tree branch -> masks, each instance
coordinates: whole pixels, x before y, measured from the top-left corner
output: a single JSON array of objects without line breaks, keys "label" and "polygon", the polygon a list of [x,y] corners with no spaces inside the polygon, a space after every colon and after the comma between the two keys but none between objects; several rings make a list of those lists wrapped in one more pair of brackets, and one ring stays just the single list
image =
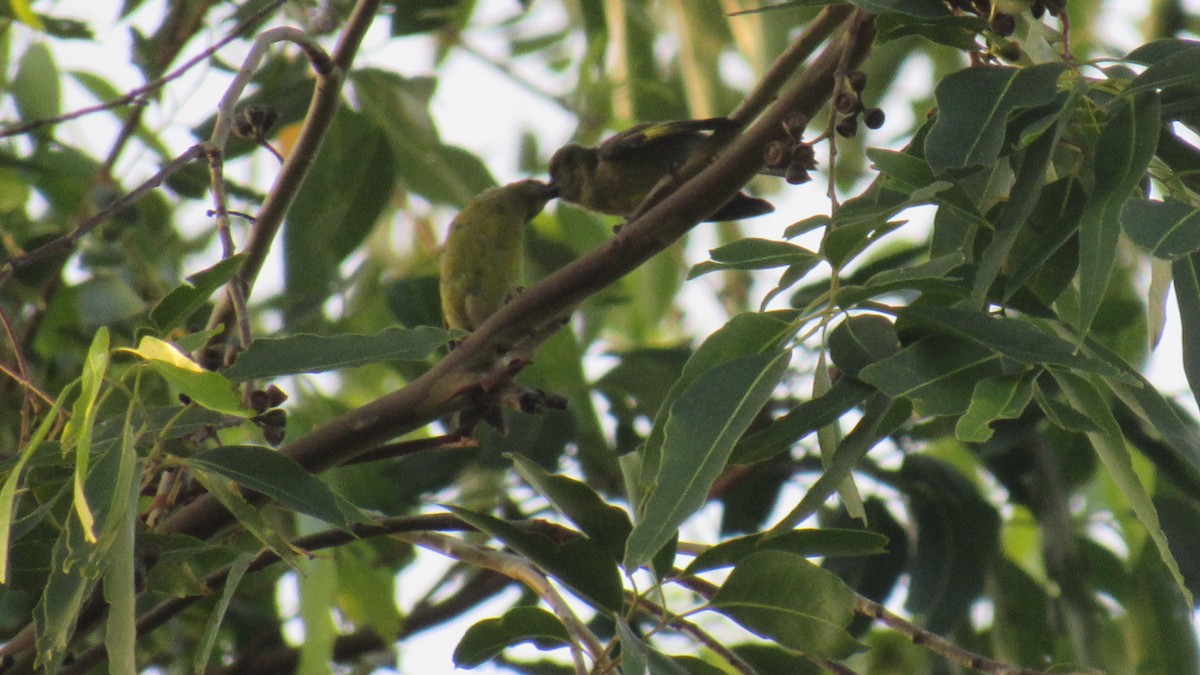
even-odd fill
[{"label": "tree branch", "polygon": [[[363,38],[382,0],[360,0],[355,6],[331,58],[323,62],[327,67],[318,66],[318,60],[313,60],[318,78],[306,117],[296,142],[257,214],[243,250],[247,257],[231,284],[239,284],[245,295],[249,295],[270,248],[281,227],[287,212],[304,182],[341,100],[342,86]],[[210,346],[226,341],[235,312],[234,304],[227,293],[218,297],[208,323],[209,328],[223,326],[222,332],[209,341]],[[315,54],[309,53],[310,60]]]}]

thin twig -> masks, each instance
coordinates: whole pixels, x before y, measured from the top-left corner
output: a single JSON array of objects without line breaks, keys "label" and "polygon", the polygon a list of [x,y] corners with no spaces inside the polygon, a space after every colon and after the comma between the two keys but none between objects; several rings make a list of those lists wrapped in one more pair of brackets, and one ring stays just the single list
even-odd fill
[{"label": "thin twig", "polygon": [[[223,160],[226,145],[234,127],[235,107],[267,53],[270,46],[277,42],[288,41],[298,45],[308,57],[318,76],[326,76],[333,70],[332,62],[319,43],[298,29],[290,27],[279,27],[264,32],[256,37],[242,64],[218,104],[216,122],[207,145],[207,155],[210,166],[210,181],[218,234],[222,245],[222,257],[227,260],[237,252],[231,233],[223,172]],[[227,295],[235,317],[240,348],[249,348],[251,340],[250,322],[246,309],[247,284],[240,276],[235,276],[227,286]]]},{"label": "thin twig", "polygon": [[286,0],[273,0],[260,10],[236,26],[230,33],[171,72],[140,87],[131,90],[122,96],[107,102],[83,108],[54,117],[41,119],[0,129],[0,138],[29,133],[43,127],[79,118],[91,114],[133,103],[145,95],[180,77],[198,64],[208,59],[219,50],[241,36],[245,32],[274,12]]},{"label": "thin twig", "polygon": [[495,571],[523,583],[547,603],[577,643],[573,643],[571,650],[577,673],[583,675],[587,673],[580,647],[584,647],[594,663],[599,664],[605,660],[605,649],[600,642],[570,608],[562,597],[541,572],[524,559],[518,556],[477,546],[456,538],[432,532],[409,532],[392,535],[396,538],[442,554],[460,561]]},{"label": "thin twig", "polygon": [[34,393],[52,406],[54,401],[31,382],[29,377],[27,364],[22,349],[13,329],[8,313],[0,305],[0,321],[13,352],[16,368],[15,372],[0,362],[0,371],[22,386],[21,426],[18,438],[18,447],[23,447],[30,433],[30,425],[36,412],[33,400]]},{"label": "thin twig", "polygon": [[708,648],[729,664],[735,671],[744,675],[755,675],[755,669],[722,642],[695,624],[679,616],[669,612],[664,608],[643,598],[636,598],[636,605],[638,609],[645,611],[674,628],[689,635]]},{"label": "thin twig", "polygon": [[906,637],[914,644],[939,655],[952,663],[981,672],[997,675],[1042,675],[1044,671],[1030,669],[998,661],[975,653],[957,646],[938,635],[920,628],[888,610],[880,604],[858,595],[855,602],[855,612],[881,622]]},{"label": "thin twig", "polygon": [[[304,182],[341,100],[342,85],[365,34],[382,0],[358,0],[331,57],[323,58],[323,52],[305,50],[318,76],[306,118],[294,145],[256,216],[243,250],[246,257],[231,284],[240,283],[243,294],[248,297],[283,222],[284,217]],[[219,295],[207,323],[211,329],[222,325],[223,330],[209,341],[209,347],[225,341],[236,311],[230,293]]]},{"label": "thin twig", "polygon": [[79,239],[123,209],[135,203],[152,190],[160,186],[169,176],[204,154],[204,145],[198,144],[193,146],[164,166],[156,173],[133,190],[113,201],[96,213],[78,223],[73,229],[57,238],[0,265],[0,286],[4,285],[15,272],[55,255],[69,251]]}]

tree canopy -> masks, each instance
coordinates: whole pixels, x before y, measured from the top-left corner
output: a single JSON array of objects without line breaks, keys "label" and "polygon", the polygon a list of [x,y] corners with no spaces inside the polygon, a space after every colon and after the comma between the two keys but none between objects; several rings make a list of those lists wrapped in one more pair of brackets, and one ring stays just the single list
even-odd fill
[{"label": "tree canopy", "polygon": [[[127,0],[103,19],[12,0],[0,12],[0,560],[0,672],[403,672],[435,627],[451,627],[458,641],[448,662],[421,666],[529,673],[1200,673],[1193,595],[1200,583],[1200,132],[1200,19],[1177,0],[1149,2],[1135,28],[1099,0],[615,0],[243,2]],[[449,282],[483,270],[490,306],[445,326],[438,258],[455,214],[462,225],[509,217],[463,248]],[[558,198],[530,218],[485,190],[552,173]],[[585,148],[571,160],[614,170],[611,186],[568,184],[559,147],[569,141]],[[137,85],[96,65],[64,67],[81,44],[137,69]],[[1145,375],[1154,350],[1180,356],[1179,388]],[[498,275],[503,250],[522,251],[523,279]],[[475,89],[475,105],[444,106],[448,89]],[[446,140],[493,137],[490,149]],[[508,119],[511,107],[554,111]],[[716,213],[754,219],[706,223]],[[1181,337],[1162,338],[1170,315]],[[566,119],[570,139],[549,130]]]}]

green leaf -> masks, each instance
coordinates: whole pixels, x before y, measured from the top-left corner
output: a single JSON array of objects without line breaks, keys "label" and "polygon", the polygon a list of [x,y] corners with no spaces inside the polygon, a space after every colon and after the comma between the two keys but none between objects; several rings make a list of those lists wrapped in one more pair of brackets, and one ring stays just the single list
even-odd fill
[{"label": "green leaf", "polygon": [[735,447],[730,462],[740,464],[749,464],[767,459],[787,450],[794,444],[809,434],[837,421],[844,414],[867,399],[876,390],[869,385],[849,377],[838,379],[829,391],[820,396],[801,403],[765,428],[741,439]]},{"label": "green leaf", "polygon": [[[287,222],[283,230],[284,280],[291,303],[284,307],[288,316],[300,321],[308,319],[341,282],[340,264],[350,252],[357,248],[374,228],[395,189],[398,165],[384,132],[369,116],[340,105],[309,173],[287,214]],[[365,91],[356,89],[361,96]]]},{"label": "green leaf", "polygon": [[[1009,270],[1003,293],[1003,299],[1011,298],[1016,291],[1026,285],[1077,232],[1086,197],[1078,179],[1068,176],[1047,185],[1042,189],[1033,211],[1027,219],[1028,227],[1024,228],[1018,241],[1010,251],[1008,262]],[[1073,277],[1075,271],[1072,267],[1069,275]]]},{"label": "green leaf", "polygon": [[[305,470],[291,458],[263,446],[220,446],[180,460],[187,466],[223,476],[249,489],[259,492],[288,507],[342,528],[347,528],[349,524],[332,490],[321,480]],[[364,514],[362,521],[368,520]]]},{"label": "green leaf", "polygon": [[126,280],[105,271],[89,279],[78,286],[75,307],[81,321],[85,326],[97,328],[129,319],[142,313],[147,305]]},{"label": "green leaf", "polygon": [[[372,137],[389,150],[402,186],[435,202],[462,207],[473,195],[496,184],[484,164],[476,157],[465,151],[445,145],[438,138],[437,127],[428,109],[437,83],[432,78],[406,78],[395,73],[377,69],[355,69],[351,78],[359,102],[363,109],[365,127],[373,130]],[[388,182],[383,195],[385,199],[390,193],[394,180]],[[351,146],[342,152],[354,153],[357,146]]]},{"label": "green leaf", "polygon": [[298,334],[282,338],[266,338],[255,340],[251,345],[224,374],[233,381],[268,379],[285,375],[323,372],[390,360],[419,361],[431,355],[439,347],[458,336],[460,332],[425,326],[410,329],[391,327],[373,335],[348,334],[332,336]]},{"label": "green leaf", "polygon": [[805,248],[783,241],[754,238],[744,238],[710,251],[711,260],[697,264],[688,273],[689,280],[710,272],[731,269],[744,270],[765,269],[788,266],[793,266],[805,271],[812,269],[820,262],[821,257]]},{"label": "green leaf", "polygon": [[510,454],[515,469],[520,476],[548,500],[586,535],[600,544],[610,552],[614,561],[620,560],[632,526],[626,512],[605,502],[598,494],[585,484],[569,477],[549,473],[533,462],[518,454]]},{"label": "green leaf", "polygon": [[1030,215],[1036,210],[1039,195],[1061,138],[1068,125],[1073,119],[1078,95],[1063,92],[1056,103],[1046,107],[1052,112],[1047,116],[1052,125],[1049,130],[1042,130],[1020,155],[1015,177],[1005,202],[995,220],[993,236],[982,254],[974,283],[971,302],[973,307],[984,307],[993,283],[1008,259]]},{"label": "green leaf", "polygon": [[1132,80],[1124,93],[1126,96],[1146,91],[1161,90],[1200,83],[1200,44],[1193,41],[1175,40],[1159,40],[1142,46],[1127,55],[1128,60],[1149,65],[1142,73]]},{"label": "green leaf", "polygon": [[245,406],[235,385],[222,374],[205,370],[171,344],[151,336],[143,336],[137,349],[124,348],[118,351],[132,354],[148,362],[162,378],[174,386],[196,403],[211,410],[239,417],[249,417],[254,413]]},{"label": "green leaf", "polygon": [[225,259],[207,269],[187,277],[186,282],[172,290],[150,310],[149,317],[159,331],[164,334],[175,328],[180,326],[210,298],[213,293],[232,278],[244,258],[242,253]]},{"label": "green leaf", "polygon": [[1181,347],[1184,372],[1195,399],[1200,405],[1200,253],[1193,253],[1178,259],[1172,267],[1175,294],[1179,312],[1181,327]]},{"label": "green leaf", "polygon": [[[708,337],[686,362],[682,373],[675,381],[658,409],[652,429],[645,441],[642,451],[642,470],[638,480],[641,490],[654,485],[659,473],[665,429],[673,406],[696,379],[727,363],[742,357],[776,349],[794,334],[795,328],[791,323],[771,313],[757,313],[747,312],[733,317],[726,325]],[[636,510],[642,501],[640,497],[633,499]]]},{"label": "green leaf", "polygon": [[1032,398],[1035,373],[1031,371],[1019,375],[992,377],[980,380],[974,390],[969,407],[955,425],[955,436],[963,442],[982,443],[990,439],[993,433],[989,425],[994,421],[1000,419],[1012,419],[1019,417]]},{"label": "green leaf", "polygon": [[96,333],[89,348],[81,377],[80,394],[72,408],[72,416],[63,429],[62,440],[64,448],[74,448],[75,461],[73,507],[78,517],[86,540],[93,543],[97,541],[94,529],[95,519],[84,490],[86,478],[89,474],[89,462],[92,451],[92,441],[96,420],[96,406],[104,379],[110,364],[108,328],[101,327]]},{"label": "green leaf", "polygon": [[973,341],[1019,363],[1030,365],[1054,365],[1111,377],[1121,375],[1120,370],[1101,360],[1078,354],[1072,343],[1037,329],[1030,319],[995,316],[984,312],[945,307],[914,306],[901,309],[898,315]]},{"label": "green leaf", "polygon": [[298,675],[326,675],[329,665],[334,659],[334,648],[338,630],[331,610],[338,598],[336,562],[328,557],[313,556],[302,560],[299,577],[299,608],[298,617],[304,624],[304,641],[299,647],[299,662],[295,670]]},{"label": "green leaf", "polygon": [[194,672],[201,673],[206,672],[206,667],[213,648],[219,635],[218,631],[242,579],[256,556],[250,553],[241,553],[231,564],[223,586],[221,596],[208,619],[193,661]]},{"label": "green leaf", "polygon": [[1169,198],[1164,201],[1132,199],[1126,202],[1120,216],[1121,225],[1129,239],[1159,259],[1174,260],[1200,250],[1200,210],[1183,201]]},{"label": "green leaf", "polygon": [[1192,606],[1192,599],[1159,523],[1157,512],[1147,490],[1134,470],[1124,438],[1108,404],[1094,384],[1088,380],[1072,373],[1054,370],[1052,374],[1073,406],[1097,423],[1099,430],[1088,434],[1089,440],[1112,477],[1157,548],[1160,557],[1169,570],[1188,606]]},{"label": "green leaf", "polygon": [[1178,594],[1170,567],[1164,564],[1151,544],[1146,543],[1138,553],[1131,553],[1129,576],[1134,585],[1127,597],[1120,600],[1129,613],[1129,625],[1137,644],[1144,647],[1143,656],[1138,662],[1137,668],[1146,672],[1183,673],[1194,669],[1200,658],[1197,647],[1196,628],[1192,618],[1192,606],[1184,601]]},{"label": "green leaf", "polygon": [[139,473],[131,435],[128,429],[122,446],[102,453],[94,453],[82,490],[84,500],[88,503],[99,526],[94,532],[86,531],[77,518],[65,516],[49,561],[49,574],[34,614],[38,660],[48,672],[54,672],[72,635],[80,611],[102,573],[120,564],[120,554],[110,558],[113,545],[122,538],[121,529],[130,525],[128,518],[133,511],[139,484]]},{"label": "green leaf", "polygon": [[45,440],[52,428],[56,425],[65,402],[74,385],[71,384],[61,392],[32,435],[13,466],[9,470],[0,489],[0,584],[7,584],[9,580],[9,557],[11,550],[10,540],[17,511],[17,502],[16,497],[23,469]]},{"label": "green leaf", "polygon": [[702,506],[713,483],[724,469],[735,444],[767,401],[786,369],[790,359],[790,351],[772,350],[723,363],[697,378],[671,406],[664,428],[660,467],[649,487],[649,495],[643,500],[639,520],[629,537],[624,558],[626,568],[632,571],[655,555],[676,533],[678,526]]},{"label": "green leaf", "polygon": [[[19,61],[16,73],[11,83],[11,91],[22,122],[51,118],[59,114],[61,107],[61,77],[48,43],[43,41],[36,41],[31,43]],[[42,133],[49,134],[48,129],[43,128]]]},{"label": "green leaf", "polygon": [[565,628],[555,615],[538,607],[518,606],[507,611],[499,618],[490,618],[476,623],[467,629],[453,652],[453,663],[458,668],[475,668],[497,656],[506,648],[518,644],[531,643],[539,649],[546,650],[570,644],[570,638]]},{"label": "green leaf", "polygon": [[1152,91],[1114,101],[1116,108],[1105,123],[1096,144],[1095,163],[1096,183],[1080,219],[1079,336],[1086,335],[1096,315],[1108,284],[1117,254],[1121,210],[1144,175],[1155,150],[1159,136],[1160,112],[1158,95]]},{"label": "green leaf", "polygon": [[905,398],[911,400],[918,413],[924,416],[955,415],[965,411],[976,382],[981,378],[1000,373],[999,355],[982,344],[936,333],[906,347],[897,354],[868,366],[860,374],[860,378],[892,398]]},{"label": "green leaf", "polygon": [[108,672],[117,675],[136,675],[136,598],[135,525],[140,524],[137,507],[137,480],[134,476],[133,465],[137,462],[131,432],[119,452],[125,455],[124,471],[118,471],[118,486],[125,485],[127,489],[122,505],[120,490],[114,490],[112,508],[105,527],[114,531],[111,550],[104,576],[103,594],[108,606],[108,614],[105,620],[105,645],[108,658]]},{"label": "green leaf", "polygon": [[877,393],[865,404],[862,417],[851,432],[842,439],[831,461],[826,462],[825,470],[809,489],[799,503],[770,530],[768,536],[773,538],[783,536],[818,510],[829,496],[833,494],[851,474],[853,470],[871,449],[907,421],[912,414],[912,407],[906,400],[894,400]]},{"label": "green leaf", "polygon": [[301,569],[302,560],[285,536],[277,529],[239,493],[234,482],[215,472],[210,474],[201,465],[192,466],[192,475],[224,508],[230,512],[249,533],[260,541],[284,562],[294,569]]},{"label": "green leaf", "polygon": [[902,290],[937,290],[958,288],[960,284],[951,273],[968,261],[961,251],[955,251],[915,265],[891,269],[873,275],[862,285],[844,284],[836,295],[839,306],[848,307],[857,304],[867,299]]},{"label": "green leaf", "polygon": [[1066,65],[1059,63],[1047,63],[1020,69],[990,66],[977,66],[953,73],[941,80],[936,89],[938,116],[925,141],[925,155],[935,174],[942,174],[951,169],[975,166],[986,166],[995,163],[1003,153],[1008,118],[1016,109],[1048,105],[1057,93],[1057,82]]},{"label": "green leaf", "polygon": [[743,559],[757,552],[772,550],[807,557],[866,556],[885,553],[889,538],[879,533],[862,530],[824,528],[792,530],[775,537],[767,537],[762,532],[727,540],[709,548],[695,558],[684,571],[684,575],[693,575],[705,571],[739,564]]},{"label": "green leaf", "polygon": [[823,658],[843,659],[862,647],[845,630],[853,616],[856,596],[839,578],[802,557],[778,551],[764,551],[749,556],[736,566],[711,600],[709,607],[729,617],[756,634],[775,641],[786,647]]},{"label": "green leaf", "polygon": [[605,611],[620,612],[623,601],[621,577],[616,563],[601,544],[584,536],[562,539],[554,539],[519,522],[510,522],[454,506],[444,506],[466,522],[500,541],[535,564],[545,572],[568,587],[577,595],[597,608]]},{"label": "green leaf", "polygon": [[847,376],[857,378],[863,368],[900,352],[901,346],[894,324],[884,316],[870,314],[853,316],[848,318],[833,329],[828,338],[828,347],[830,356],[834,364]]}]

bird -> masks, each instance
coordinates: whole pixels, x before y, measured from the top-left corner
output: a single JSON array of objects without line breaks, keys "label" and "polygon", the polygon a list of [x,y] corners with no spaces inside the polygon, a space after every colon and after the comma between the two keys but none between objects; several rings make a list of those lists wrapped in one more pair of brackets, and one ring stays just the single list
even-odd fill
[{"label": "bird", "polygon": [[439,290],[444,321],[448,328],[472,331],[510,300],[522,287],[524,268],[524,229],[556,194],[556,188],[538,180],[522,180],[504,186],[487,190],[473,197],[451,222],[439,265]]},{"label": "bird", "polygon": [[[447,328],[472,332],[521,291],[524,272],[524,231],[527,224],[543,210],[548,201],[557,195],[557,188],[541,181],[527,179],[484,191],[471,199],[451,222],[439,263],[439,291],[444,322]],[[481,419],[499,430],[506,430],[501,408],[515,408],[530,413],[544,412],[547,408],[562,409],[567,405],[563,397],[513,382],[512,377],[528,362],[518,357],[504,363],[469,392],[470,404],[462,413],[450,416],[448,424],[455,434],[469,435]]]},{"label": "bird", "polygon": [[[717,118],[643,123],[613,135],[594,148],[572,143],[559,148],[552,156],[549,167],[550,184],[557,187],[560,198],[593,211],[628,218],[662,179],[675,173],[706,141],[710,132],[735,129],[741,125],[727,118]],[[739,192],[705,220],[712,221],[739,220],[772,212],[775,208],[767,201]]]}]

